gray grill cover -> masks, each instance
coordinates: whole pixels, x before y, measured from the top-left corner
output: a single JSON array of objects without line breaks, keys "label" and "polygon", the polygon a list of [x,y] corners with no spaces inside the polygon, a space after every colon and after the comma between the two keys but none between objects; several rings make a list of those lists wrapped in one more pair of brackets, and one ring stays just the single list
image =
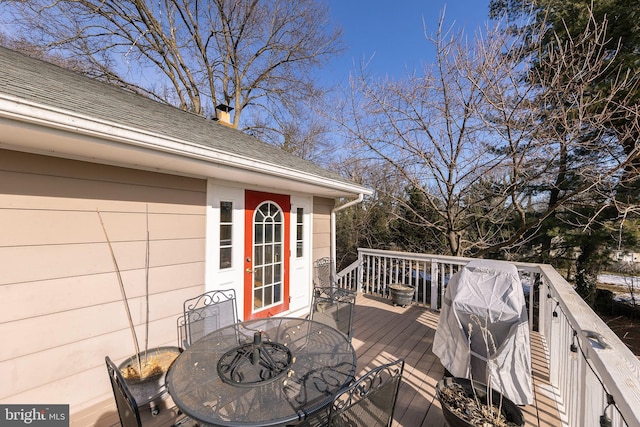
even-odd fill
[{"label": "gray grill cover", "polygon": [[490,378],[492,387],[517,404],[529,404],[533,402],[529,328],[523,288],[515,266],[504,261],[474,260],[452,276],[445,291],[441,313],[433,344],[433,352],[449,372],[456,377],[472,378],[486,384]]}]

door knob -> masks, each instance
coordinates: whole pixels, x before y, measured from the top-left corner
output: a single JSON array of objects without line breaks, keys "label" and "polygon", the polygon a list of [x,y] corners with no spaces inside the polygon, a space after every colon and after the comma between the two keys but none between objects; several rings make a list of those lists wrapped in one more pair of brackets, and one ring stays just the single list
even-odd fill
[{"label": "door knob", "polygon": [[249,268],[247,268],[246,271],[248,273],[253,273],[253,270]]}]

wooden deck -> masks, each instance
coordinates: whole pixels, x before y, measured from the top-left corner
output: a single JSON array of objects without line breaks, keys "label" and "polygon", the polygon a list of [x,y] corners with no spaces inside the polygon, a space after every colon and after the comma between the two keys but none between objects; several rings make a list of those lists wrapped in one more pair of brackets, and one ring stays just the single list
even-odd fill
[{"label": "wooden deck", "polygon": [[[401,357],[405,358],[405,369],[394,416],[393,427],[439,427],[446,426],[439,403],[435,395],[435,387],[445,371],[438,359],[431,352],[432,344],[439,313],[416,306],[393,307],[389,300],[358,294],[353,344],[358,356],[358,373],[363,373],[374,367]],[[533,333],[531,337],[533,374],[535,396],[533,405],[522,406],[527,426],[554,427],[561,425],[558,411],[548,379],[548,370],[542,340],[539,334]],[[71,417],[71,426],[119,426],[114,404],[112,399],[92,408],[93,418],[90,410]],[[148,411],[143,411],[143,425],[148,426],[167,427],[175,422],[175,413],[169,409],[163,409],[158,417],[151,417]],[[102,414],[96,419],[96,413]]]}]

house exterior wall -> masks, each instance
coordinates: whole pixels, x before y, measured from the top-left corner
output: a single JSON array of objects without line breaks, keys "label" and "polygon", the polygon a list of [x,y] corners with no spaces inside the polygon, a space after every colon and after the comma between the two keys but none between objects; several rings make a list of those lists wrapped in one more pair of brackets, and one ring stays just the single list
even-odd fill
[{"label": "house exterior wall", "polygon": [[[311,220],[312,216],[313,197],[309,195],[293,195],[291,199],[292,208],[291,215],[291,254],[292,252],[290,267],[290,310],[296,315],[303,313],[308,313],[311,300],[312,266],[313,257],[312,244],[312,233]],[[297,217],[298,208],[302,214],[301,223]],[[297,239],[302,236],[302,241]]]},{"label": "house exterior wall", "polygon": [[314,197],[313,202],[313,235],[312,262],[323,257],[331,257],[331,244],[330,233],[331,229],[330,222],[331,211],[335,205],[334,199],[317,197]]},{"label": "house exterior wall", "polygon": [[614,261],[622,263],[633,263],[637,264],[640,263],[640,253],[636,252],[624,251],[614,251],[611,256]]},{"label": "house exterior wall", "polygon": [[182,311],[181,301],[205,291],[206,180],[202,180],[4,150],[0,151],[0,334],[3,338],[0,354],[0,399],[3,403],[69,403],[72,421],[74,413],[112,396],[104,362],[105,354],[118,363],[135,352],[111,254],[100,220],[100,215],[112,245],[126,291],[140,344],[144,346],[145,284],[147,229],[149,238],[149,346],[176,345],[176,318]]},{"label": "house exterior wall", "polygon": [[[311,249],[312,235],[311,236],[312,199],[311,195],[252,185],[245,185],[218,179],[208,179],[207,215],[207,248],[206,289],[234,289],[237,297],[239,319],[243,320],[245,309],[245,250],[245,194],[246,190],[280,194],[290,198],[291,205],[289,231],[290,238],[289,281],[289,308],[285,315],[292,316],[302,315],[307,312],[310,304],[311,260],[313,253]],[[233,207],[231,263],[223,268],[220,267],[220,207],[222,202],[231,203]],[[302,209],[303,216],[301,241],[298,242],[297,209]],[[302,244],[301,253],[296,251],[298,243]]]}]

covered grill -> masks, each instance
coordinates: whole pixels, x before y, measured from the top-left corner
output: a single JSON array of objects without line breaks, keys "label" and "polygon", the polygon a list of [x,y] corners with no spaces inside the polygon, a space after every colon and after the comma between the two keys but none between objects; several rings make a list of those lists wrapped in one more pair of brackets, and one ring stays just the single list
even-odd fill
[{"label": "covered grill", "polygon": [[529,404],[533,402],[529,328],[523,288],[516,267],[504,261],[473,260],[452,276],[445,291],[440,318],[434,338],[433,353],[440,358],[441,363],[453,376],[469,378],[486,383],[490,378],[492,387],[517,404]]}]

